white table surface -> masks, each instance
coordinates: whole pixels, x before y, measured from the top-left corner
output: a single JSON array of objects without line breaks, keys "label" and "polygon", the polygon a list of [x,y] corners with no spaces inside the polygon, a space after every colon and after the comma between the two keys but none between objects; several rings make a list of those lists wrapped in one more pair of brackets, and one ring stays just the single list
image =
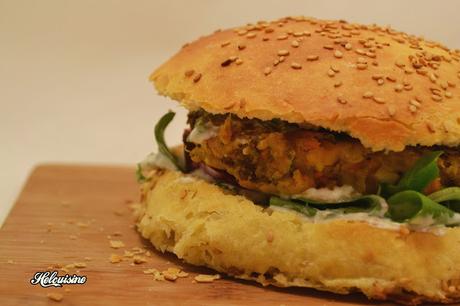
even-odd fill
[{"label": "white table surface", "polygon": [[44,163],[122,164],[133,165],[154,149],[152,132],[155,121],[169,109],[179,110],[178,116],[167,133],[170,143],[178,143],[185,123],[185,112],[168,99],[157,96],[147,79],[150,72],[174,53],[186,42],[220,28],[235,26],[262,19],[266,20],[287,15],[301,15],[349,20],[364,23],[377,23],[440,41],[452,48],[460,48],[459,0],[446,1],[388,1],[318,1],[255,1],[243,0],[221,1],[204,0],[198,1],[153,0],[149,1],[81,0],[76,1],[58,0],[0,0],[0,225],[6,216],[33,166]]}]

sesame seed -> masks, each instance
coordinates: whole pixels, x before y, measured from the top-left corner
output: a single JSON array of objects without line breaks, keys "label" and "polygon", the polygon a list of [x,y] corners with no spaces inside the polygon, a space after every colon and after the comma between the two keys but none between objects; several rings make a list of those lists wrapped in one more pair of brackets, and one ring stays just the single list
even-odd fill
[{"label": "sesame seed", "polygon": [[373,93],[371,91],[367,91],[363,94],[363,98],[364,98],[368,99],[373,97]]},{"label": "sesame seed", "polygon": [[267,67],[264,69],[264,73],[265,75],[269,75],[272,71],[273,70],[269,67]]},{"label": "sesame seed", "polygon": [[331,65],[330,68],[332,70],[336,73],[340,72],[340,70],[335,66]]},{"label": "sesame seed", "polygon": [[225,41],[227,42],[223,42],[221,45],[221,47],[224,47],[229,45],[230,43],[230,41]]},{"label": "sesame seed", "polygon": [[291,46],[295,48],[299,47],[299,42],[297,40],[293,40],[291,43]]},{"label": "sesame seed", "polygon": [[450,91],[446,91],[445,93],[445,97],[450,98],[452,98],[453,95],[452,94]]},{"label": "sesame seed", "polygon": [[448,86],[451,87],[456,87],[456,84],[450,81],[447,81]]},{"label": "sesame seed", "polygon": [[404,71],[406,74],[410,74],[414,73],[414,69],[410,68],[405,68]]},{"label": "sesame seed", "polygon": [[300,37],[304,35],[304,33],[302,32],[294,32],[293,35],[295,37]]},{"label": "sesame seed", "polygon": [[367,67],[367,64],[362,63],[358,63],[356,66],[359,70],[363,70],[367,69],[368,65]]},{"label": "sesame seed", "polygon": [[412,85],[410,84],[405,84],[404,86],[404,90],[409,91],[413,89]]},{"label": "sesame seed", "polygon": [[422,104],[414,99],[413,99],[409,101],[410,104],[416,107],[420,107],[421,105]]},{"label": "sesame seed", "polygon": [[278,35],[277,40],[283,40],[288,38],[288,35],[284,34],[279,36]]},{"label": "sesame seed", "polygon": [[285,58],[284,56],[280,56],[278,59],[280,63],[283,62],[284,62]]},{"label": "sesame seed", "polygon": [[389,76],[387,76],[386,79],[391,82],[396,82],[396,78]]},{"label": "sesame seed", "polygon": [[442,96],[436,94],[432,94],[432,96],[431,96],[433,100],[438,102],[442,101],[443,97],[442,99]]},{"label": "sesame seed", "polygon": [[307,60],[310,61],[315,61],[319,59],[319,56],[315,55],[309,55],[308,57],[307,55]]},{"label": "sesame seed", "polygon": [[305,31],[302,33],[306,36],[311,36],[311,32],[307,31]]},{"label": "sesame seed", "polygon": [[341,51],[337,50],[334,52],[334,56],[337,58],[342,58],[343,57],[343,53]]},{"label": "sesame seed", "polygon": [[240,30],[236,33],[241,36],[246,34],[247,32],[247,30],[246,30],[242,29],[244,30]]},{"label": "sesame seed", "polygon": [[265,33],[270,33],[274,32],[274,29],[272,28],[266,28],[265,31]]},{"label": "sesame seed", "polygon": [[323,48],[329,50],[333,50],[334,48],[334,46],[330,45],[327,45],[323,46]]},{"label": "sesame seed", "polygon": [[397,60],[395,63],[396,66],[400,68],[403,68],[405,65],[405,63],[400,60]]},{"label": "sesame seed", "polygon": [[347,104],[347,100],[344,98],[340,96],[338,98],[337,96],[337,101],[341,104]]},{"label": "sesame seed", "polygon": [[393,117],[395,115],[396,111],[395,107],[393,105],[389,105],[388,107],[387,105],[387,110],[390,116]]},{"label": "sesame seed", "polygon": [[360,55],[366,55],[366,51],[362,49],[358,49],[360,48],[356,49],[355,48],[355,52]]},{"label": "sesame seed", "polygon": [[196,74],[193,78],[193,82],[196,83],[201,79],[202,75],[203,74],[200,73]]},{"label": "sesame seed", "polygon": [[274,59],[273,65],[276,66],[279,64],[279,60],[277,58],[275,61]]},{"label": "sesame seed", "polygon": [[256,36],[256,32],[250,32],[245,36],[248,38],[255,38]]},{"label": "sesame seed", "polygon": [[375,80],[383,79],[384,77],[384,75],[380,74],[374,74],[373,76],[372,74],[372,79]]},{"label": "sesame seed", "polygon": [[221,63],[221,67],[226,67],[230,65],[233,61],[233,60],[229,58],[230,59],[227,59],[223,62]]},{"label": "sesame seed", "polygon": [[431,122],[427,122],[426,125],[429,132],[434,133],[435,131],[433,124]]},{"label": "sesame seed", "polygon": [[240,65],[244,62],[239,58],[237,59],[236,59],[235,63],[238,65]]},{"label": "sesame seed", "polygon": [[228,58],[232,61],[234,61],[239,57],[235,56],[231,56]]},{"label": "sesame seed", "polygon": [[184,75],[187,77],[189,77],[193,75],[194,74],[194,70],[193,69],[185,71]]},{"label": "sesame seed", "polygon": [[436,83],[437,79],[436,75],[434,73],[430,73],[429,76],[430,81],[434,83]]},{"label": "sesame seed", "polygon": [[373,97],[373,99],[376,103],[380,104],[384,104],[385,103],[385,99],[384,99],[380,97]]},{"label": "sesame seed", "polygon": [[284,50],[280,50],[276,53],[280,56],[285,56],[289,55],[289,51],[287,50],[282,49]]},{"label": "sesame seed", "polygon": [[411,113],[413,113],[417,112],[417,107],[413,105],[409,105],[409,109]]},{"label": "sesame seed", "polygon": [[362,57],[358,57],[357,59],[357,63],[367,64],[367,60],[366,59]]},{"label": "sesame seed", "polygon": [[338,82],[334,83],[334,87],[338,88],[339,87],[343,84],[342,83],[341,81],[336,81]]},{"label": "sesame seed", "polygon": [[291,65],[292,68],[295,69],[301,69],[302,67],[299,63],[295,62],[292,62]]},{"label": "sesame seed", "polygon": [[404,88],[402,84],[396,84],[395,86],[395,90],[396,92],[400,92],[403,91]]},{"label": "sesame seed", "polygon": [[240,50],[244,50],[246,47],[246,45],[241,43],[239,44],[238,45],[238,49]]},{"label": "sesame seed", "polygon": [[262,41],[268,41],[269,39],[269,37],[264,37],[263,36]]},{"label": "sesame seed", "polygon": [[335,76],[335,72],[331,69],[329,69],[327,73],[328,76],[330,77],[334,77]]},{"label": "sesame seed", "polygon": [[448,85],[446,81],[441,81],[439,85],[440,85],[442,89],[446,90],[448,87]]},{"label": "sesame seed", "polygon": [[383,85],[384,83],[384,79],[382,78],[380,79],[378,79],[377,82],[378,85]]},{"label": "sesame seed", "polygon": [[350,43],[346,43],[344,47],[346,50],[351,50],[352,49],[352,45]]}]

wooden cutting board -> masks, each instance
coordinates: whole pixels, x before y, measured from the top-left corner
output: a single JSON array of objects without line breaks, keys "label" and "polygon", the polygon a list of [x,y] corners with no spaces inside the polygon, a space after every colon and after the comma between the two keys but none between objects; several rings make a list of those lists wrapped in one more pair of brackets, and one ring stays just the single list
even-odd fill
[{"label": "wooden cutting board", "polygon": [[[0,231],[0,305],[55,305],[59,304],[46,296],[51,293],[63,294],[60,304],[67,305],[268,305],[377,305],[359,294],[342,296],[301,288],[287,289],[264,287],[254,283],[224,277],[211,283],[197,283],[192,280],[198,273],[213,274],[211,270],[191,266],[183,263],[173,255],[157,252],[134,229],[134,219],[129,205],[138,199],[138,188],[132,168],[93,166],[46,165],[35,168],[13,209]],[[74,263],[84,263],[87,267],[71,269],[68,274],[86,275],[87,283],[80,285],[65,285],[61,288],[45,288],[30,284],[30,280],[37,271],[44,271]],[[178,267],[189,273],[189,277],[178,279],[174,281],[155,281],[152,275],[142,272],[152,267],[162,271],[170,267]],[[109,259],[112,253],[122,255],[125,250],[131,250],[135,247],[146,248],[152,256],[145,255],[147,262],[134,265],[132,258],[127,257],[120,263],[111,263]],[[121,240],[126,246],[117,250],[110,247],[109,240]],[[59,271],[59,275],[66,275],[64,271]]]}]

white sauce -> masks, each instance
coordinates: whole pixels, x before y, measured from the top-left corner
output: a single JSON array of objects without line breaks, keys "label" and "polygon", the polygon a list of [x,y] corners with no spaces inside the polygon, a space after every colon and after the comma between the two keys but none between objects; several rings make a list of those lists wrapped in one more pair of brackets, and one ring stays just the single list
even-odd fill
[{"label": "white sauce", "polygon": [[187,141],[190,142],[197,144],[200,144],[205,141],[216,136],[217,136],[218,131],[219,127],[213,125],[212,123],[208,122],[206,124],[202,124],[199,120],[195,125],[193,129],[190,133],[187,138]]},{"label": "white sauce", "polygon": [[344,185],[339,187],[337,186],[332,189],[324,188],[310,188],[299,194],[291,195],[290,198],[303,198],[308,199],[314,201],[326,202],[331,203],[345,202],[349,200],[352,200],[357,197],[362,195],[356,191],[353,187],[348,185]]},{"label": "white sauce", "polygon": [[178,170],[176,166],[166,157],[160,152],[156,153],[150,153],[140,164],[142,169],[150,169],[154,167],[162,168],[170,170]]}]

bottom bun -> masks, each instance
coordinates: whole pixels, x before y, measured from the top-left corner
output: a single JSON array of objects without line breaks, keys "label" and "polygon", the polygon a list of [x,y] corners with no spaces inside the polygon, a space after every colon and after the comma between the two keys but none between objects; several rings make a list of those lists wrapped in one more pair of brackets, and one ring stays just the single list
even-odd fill
[{"label": "bottom bun", "polygon": [[161,169],[150,172],[150,181],[142,185],[142,203],[139,213],[138,229],[145,238],[149,239],[158,250],[172,252],[189,263],[209,267],[237,278],[254,280],[264,285],[308,287],[343,294],[360,291],[369,298],[382,300],[389,299],[407,304],[417,304],[423,302],[450,303],[460,300],[460,228],[447,228],[440,236],[429,233],[388,230],[371,226],[364,222],[340,220],[314,224],[296,213],[288,211],[273,211],[257,205],[244,197],[230,194],[221,188],[205,181],[179,172]]}]

